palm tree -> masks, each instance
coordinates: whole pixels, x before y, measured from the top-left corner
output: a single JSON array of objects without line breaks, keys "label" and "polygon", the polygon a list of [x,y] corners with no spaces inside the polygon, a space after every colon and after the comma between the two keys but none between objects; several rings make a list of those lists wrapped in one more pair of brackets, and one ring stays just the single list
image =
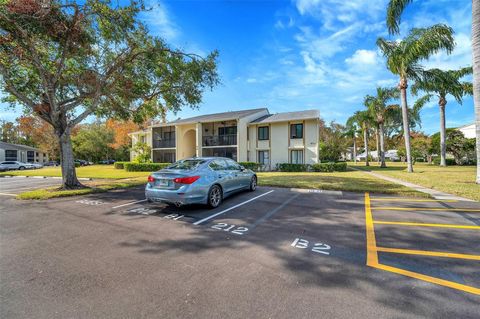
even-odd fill
[{"label": "palm tree", "polygon": [[[476,0],[472,0],[472,46],[473,68],[473,90],[475,111],[476,135],[477,174],[476,183],[480,185],[480,1]],[[399,32],[400,17],[406,6],[414,0],[390,0],[387,9],[387,26],[390,34],[398,34]]]},{"label": "palm tree", "polygon": [[477,0],[472,0],[472,44],[473,66],[473,89],[475,110],[476,136],[476,144],[477,166],[477,172],[476,183],[480,185],[480,2]]},{"label": "palm tree", "polygon": [[356,143],[357,133],[359,129],[360,124],[359,124],[355,115],[353,115],[347,119],[345,132],[344,135],[347,138],[351,138],[353,141],[353,158],[355,164],[357,161],[357,145]]},{"label": "palm tree", "polygon": [[375,123],[378,129],[378,136],[380,148],[378,155],[382,168],[386,167],[385,158],[385,144],[384,140],[385,136],[385,123],[393,118],[398,111],[399,107],[398,105],[387,105],[388,101],[395,99],[399,97],[399,93],[398,89],[394,88],[385,88],[377,87],[376,96],[366,95],[364,103],[371,117]]},{"label": "palm tree", "polygon": [[412,86],[412,92],[415,96],[420,91],[426,92],[424,99],[429,100],[435,96],[438,98],[438,103],[440,111],[440,147],[441,159],[440,166],[446,166],[446,137],[445,114],[445,107],[447,103],[446,97],[449,94],[453,96],[459,104],[462,104],[462,99],[465,95],[474,93],[471,82],[463,82],[459,80],[464,76],[472,73],[472,67],[466,67],[458,70],[453,70],[445,71],[438,69],[433,69],[425,71],[423,77]]},{"label": "palm tree", "polygon": [[382,38],[377,39],[377,45],[387,59],[387,68],[394,74],[399,75],[399,82],[398,87],[400,91],[404,134],[406,152],[408,167],[408,172],[413,172],[413,168],[411,159],[410,136],[408,113],[407,97],[408,79],[416,80],[420,79],[424,69],[417,63],[443,49],[450,53],[454,47],[453,30],[449,27],[442,24],[438,24],[428,28],[416,28],[411,30],[408,36],[400,41],[389,41]]},{"label": "palm tree", "polygon": [[369,161],[369,154],[368,141],[369,131],[373,122],[369,112],[367,111],[356,111],[352,117],[354,118],[354,121],[358,123],[363,134],[364,143],[364,147],[366,156],[366,166],[370,166]]}]

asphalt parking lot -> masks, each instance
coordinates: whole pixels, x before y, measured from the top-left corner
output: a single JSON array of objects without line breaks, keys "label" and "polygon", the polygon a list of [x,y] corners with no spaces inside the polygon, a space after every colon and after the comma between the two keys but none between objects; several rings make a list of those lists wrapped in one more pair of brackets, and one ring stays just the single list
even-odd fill
[{"label": "asphalt parking lot", "polygon": [[194,318],[391,318],[478,318],[480,299],[480,204],[475,202],[440,201],[355,193],[282,189],[261,187],[255,192],[240,193],[226,200],[219,208],[211,210],[199,205],[178,208],[160,204],[150,204],[145,201],[142,187],[81,197],[25,202],[8,198],[0,202],[1,236],[0,264],[2,305],[1,318],[131,317]]},{"label": "asphalt parking lot", "polygon": [[53,186],[61,186],[61,178],[45,177],[30,177],[14,176],[12,177],[0,177],[0,198],[6,196],[15,196],[20,193],[27,191],[33,190],[39,188],[43,188]]}]

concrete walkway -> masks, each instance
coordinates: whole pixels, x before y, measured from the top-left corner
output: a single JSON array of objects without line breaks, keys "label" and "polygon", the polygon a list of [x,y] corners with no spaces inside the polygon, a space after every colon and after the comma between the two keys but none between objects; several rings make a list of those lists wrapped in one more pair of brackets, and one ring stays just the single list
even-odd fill
[{"label": "concrete walkway", "polygon": [[444,200],[450,200],[467,201],[474,202],[474,200],[469,199],[451,194],[432,189],[411,183],[398,179],[390,177],[373,172],[351,167],[352,169],[360,171],[381,179],[388,181],[408,187],[420,192],[426,193],[430,195],[435,199]]}]

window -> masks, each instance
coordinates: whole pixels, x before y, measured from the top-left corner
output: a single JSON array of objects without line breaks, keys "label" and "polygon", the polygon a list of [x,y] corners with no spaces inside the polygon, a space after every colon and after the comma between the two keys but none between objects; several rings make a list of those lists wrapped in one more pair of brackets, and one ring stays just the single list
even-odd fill
[{"label": "window", "polygon": [[5,150],[5,160],[8,161],[16,161],[17,159],[17,150]]},{"label": "window", "polygon": [[291,153],[291,163],[294,164],[303,164],[303,151],[301,150],[292,150]]},{"label": "window", "polygon": [[192,170],[197,168],[197,167],[206,162],[203,160],[180,160],[169,166],[168,167],[169,169],[186,170]]},{"label": "window", "polygon": [[258,154],[258,163],[264,165],[269,165],[269,151],[259,151]]},{"label": "window", "polygon": [[290,131],[290,135],[291,139],[298,139],[303,138],[303,124],[291,124]]},{"label": "window", "polygon": [[269,138],[269,128],[268,126],[264,126],[262,127],[258,127],[258,140],[268,140]]},{"label": "window", "polygon": [[35,158],[34,156],[35,152],[33,151],[27,151],[27,162],[34,162],[34,158]]},{"label": "window", "polygon": [[218,135],[236,135],[237,133],[237,127],[235,126],[231,126],[227,127],[219,127],[218,130]]},{"label": "window", "polygon": [[240,165],[236,162],[232,160],[228,159],[226,161],[228,168],[226,169],[231,170],[241,170],[241,169]]},{"label": "window", "polygon": [[223,160],[213,160],[209,165],[210,168],[215,171],[224,170],[228,169],[227,168],[227,165],[225,161]]}]

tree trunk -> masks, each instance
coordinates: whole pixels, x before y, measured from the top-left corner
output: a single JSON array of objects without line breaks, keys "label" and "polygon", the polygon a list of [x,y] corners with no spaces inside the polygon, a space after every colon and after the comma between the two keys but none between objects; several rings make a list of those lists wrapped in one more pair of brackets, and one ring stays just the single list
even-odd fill
[{"label": "tree trunk", "polygon": [[385,158],[385,154],[384,135],[384,127],[383,123],[380,123],[379,126],[380,147],[380,151],[379,156],[382,168],[386,168]]},{"label": "tree trunk", "polygon": [[57,135],[59,142],[61,157],[62,181],[62,189],[71,189],[82,188],[83,186],[78,180],[76,174],[73,151],[71,141],[70,133],[70,129],[67,128],[66,130],[60,133],[57,133]]},{"label": "tree trunk", "polygon": [[476,134],[476,148],[477,166],[477,170],[476,183],[480,185],[480,1],[476,0],[472,0],[472,43],[473,65],[473,84],[474,102],[475,112]]},{"label": "tree trunk", "polygon": [[353,143],[353,159],[355,164],[357,161],[356,156],[357,158],[357,151],[356,140],[356,136],[354,136]]},{"label": "tree trunk", "polygon": [[375,130],[376,138],[376,144],[377,158],[377,162],[381,163],[380,154],[380,142],[379,133],[379,129],[378,126]]},{"label": "tree trunk", "polygon": [[440,113],[440,152],[441,157],[440,166],[446,166],[446,129],[445,112],[446,100],[444,97],[440,97],[439,103]]},{"label": "tree trunk", "polygon": [[406,91],[408,86],[406,77],[400,79],[399,87],[401,94],[401,101],[402,115],[404,135],[405,145],[406,151],[407,167],[407,171],[412,174],[413,168],[411,156],[410,135],[409,121],[407,101],[407,93]]},{"label": "tree trunk", "polygon": [[368,141],[368,133],[366,127],[363,131],[364,137],[364,141],[366,157],[366,166],[370,166],[369,164],[369,160]]}]

